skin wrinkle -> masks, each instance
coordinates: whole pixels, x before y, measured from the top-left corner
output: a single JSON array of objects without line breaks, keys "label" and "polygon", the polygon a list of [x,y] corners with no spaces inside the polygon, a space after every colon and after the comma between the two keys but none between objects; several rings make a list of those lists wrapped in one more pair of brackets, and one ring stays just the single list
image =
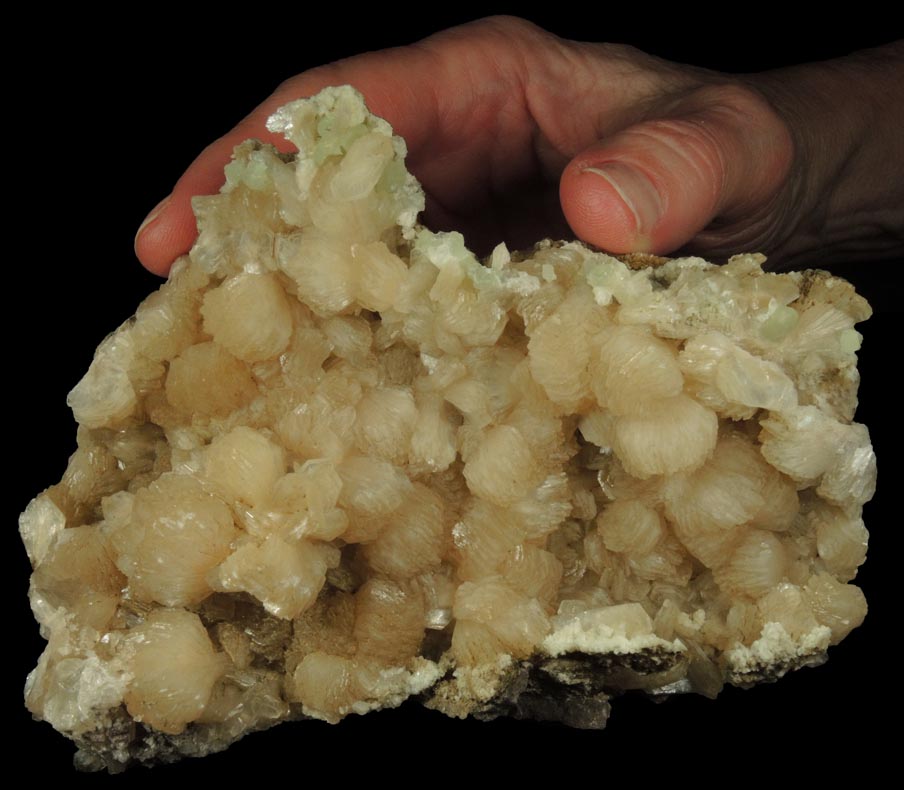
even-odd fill
[{"label": "skin wrinkle", "polygon": [[[763,198],[755,193],[750,195],[748,207],[740,203],[742,192],[734,197],[733,215],[743,217],[740,222],[724,216],[722,206],[717,207],[710,231],[704,230],[697,235],[695,244],[687,245],[689,250],[703,249],[709,254],[731,254],[739,243],[747,247],[769,248],[769,238],[778,238],[777,228],[769,226],[780,212],[783,191],[780,187],[763,203]],[[711,105],[708,111],[712,114],[727,116],[727,121],[738,127],[750,127],[762,114],[744,109],[744,104],[749,104],[752,97],[755,103],[763,101],[758,94],[750,95],[744,92],[750,89],[726,86],[709,90],[719,92],[724,103]],[[722,205],[730,196],[725,190],[725,184],[732,180],[727,177],[729,162],[744,161],[746,157],[733,157],[726,159],[723,155],[723,147],[718,144],[718,136],[713,136],[713,152],[720,158],[723,176]],[[793,170],[794,156],[787,156],[785,183]],[[724,246],[719,246],[720,238],[728,235],[732,237]],[[745,186],[745,191],[749,191],[750,180],[736,179]],[[781,123],[776,116],[773,121],[777,125]],[[755,160],[761,162],[766,157],[760,157]],[[757,211],[757,203],[763,208]]]},{"label": "skin wrinkle", "polygon": [[548,222],[556,229],[549,235],[566,238],[573,235],[563,216],[557,187],[567,164],[574,155],[585,147],[584,137],[588,132],[580,128],[581,118],[578,114],[558,111],[554,109],[560,98],[555,91],[556,80],[555,71],[561,67],[570,76],[571,82],[584,83],[585,87],[579,90],[584,98],[575,100],[577,104],[590,104],[596,102],[599,89],[595,83],[596,75],[585,45],[557,40],[559,44],[558,53],[562,57],[543,73],[549,78],[534,90],[537,80],[528,81],[525,97],[530,116],[534,119],[551,119],[559,124],[557,129],[549,130],[534,121],[533,148],[537,169],[543,176],[545,186],[553,189],[543,189],[542,212]]},{"label": "skin wrinkle", "polygon": [[[512,67],[510,59],[492,58],[492,67],[479,67],[483,60],[468,63],[470,77],[466,82],[486,87],[485,73],[495,72],[503,75],[502,80],[492,80],[492,86],[518,84],[500,91],[505,101],[491,113],[493,128],[478,124],[483,136],[491,141],[493,153],[489,159],[489,167],[482,177],[488,182],[484,190],[491,200],[477,203],[470,199],[471,189],[466,189],[461,201],[463,205],[445,203],[447,219],[457,212],[462,216],[482,214],[485,221],[488,214],[501,218],[506,237],[512,237],[510,227],[524,217],[521,211],[499,212],[491,198],[507,198],[497,201],[501,206],[510,201],[513,189],[526,180],[525,187],[535,181],[548,187],[556,181],[567,160],[536,121],[538,114],[530,109],[531,98],[538,93],[552,93],[545,83],[548,64],[541,60],[542,69],[534,68],[524,47],[517,46],[512,55],[519,65]],[[557,203],[545,200],[533,208],[546,218],[546,223],[561,216]],[[550,167],[548,156],[537,158],[537,139],[550,146],[558,162]],[[528,157],[506,162],[507,149],[522,150]],[[467,104],[485,107],[487,103],[485,95],[472,97]],[[512,144],[519,132],[532,142]],[[562,117],[562,113],[547,113],[544,117]],[[505,51],[500,48],[488,48],[491,53]],[[561,46],[558,53],[567,52],[568,46]],[[474,142],[466,135],[464,142],[469,145]],[[542,75],[540,80],[535,79],[538,73]],[[555,212],[548,211],[552,205]]]},{"label": "skin wrinkle", "polygon": [[[558,204],[557,189],[558,178],[568,159],[553,143],[536,119],[545,116],[534,109],[534,103],[539,100],[545,103],[547,97],[553,94],[550,86],[555,84],[555,78],[549,76],[549,71],[554,71],[559,58],[569,50],[560,39],[554,39],[557,46],[556,57],[549,63],[543,63],[543,70],[531,68],[523,49],[519,48],[517,54],[522,64],[519,73],[519,94],[524,98],[519,108],[526,114],[526,123],[522,123],[521,128],[527,130],[531,142],[523,147],[530,159],[520,170],[528,188],[532,181],[538,185],[543,198],[535,209],[548,225],[561,224],[561,210]],[[521,242],[518,236],[518,226],[523,218],[521,212],[516,209],[505,222],[505,237],[513,240],[516,246],[523,246],[531,242],[528,238]],[[500,197],[513,191],[503,178],[494,184],[494,195]],[[501,135],[497,138],[497,161],[504,161],[504,148],[508,143],[508,138]],[[564,117],[560,114],[549,113],[545,117]]]},{"label": "skin wrinkle", "polygon": [[656,104],[655,94],[651,93],[649,97],[639,97],[634,101],[626,103],[621,95],[614,97],[606,95],[612,92],[613,86],[618,86],[625,78],[620,75],[607,75],[604,84],[597,80],[593,104],[599,107],[595,117],[593,136],[594,140],[602,139],[626,127],[642,121],[646,115]]},{"label": "skin wrinkle", "polygon": [[[630,80],[631,91],[622,90],[617,103],[602,106],[597,114],[594,137],[601,139],[627,127],[657,117],[667,116],[683,104],[685,97],[698,91],[702,84],[696,79],[682,73],[672,64],[626,45],[597,44],[585,46],[594,48],[596,59],[618,57],[616,64],[608,63],[607,68],[615,71],[607,75],[606,90],[611,91],[613,86],[623,86]],[[628,57],[643,61],[645,65],[640,66]],[[624,71],[617,71],[617,65],[623,65]]]},{"label": "skin wrinkle", "polygon": [[[772,191],[777,192],[792,168],[794,157],[791,138],[785,124],[772,107],[768,105],[763,105],[759,94],[751,94],[745,89],[732,86],[719,93],[729,93],[722,96],[722,103],[714,102],[710,109],[710,113],[716,116],[726,116],[729,124],[737,130],[756,128],[762,133],[757,136],[740,136],[736,138],[745,149],[752,143],[759,148],[768,145],[763,158],[756,156],[759,151],[750,151],[751,156],[747,161],[754,161],[756,169],[762,168],[764,159],[768,162],[768,166],[783,171],[777,187],[773,186]],[[728,168],[734,166],[735,159],[725,159],[723,163],[723,172],[728,172]],[[739,202],[735,207],[738,214],[749,209]],[[723,153],[722,148],[717,145],[716,149],[719,154]],[[762,200],[765,196],[758,196],[758,200]],[[775,161],[777,157],[785,162]]]},{"label": "skin wrinkle", "polygon": [[[561,130],[558,134],[550,135],[539,122],[539,118],[549,118],[558,119],[559,123],[567,122],[574,117],[567,114],[550,112],[549,108],[555,104],[555,86],[561,77],[561,72],[557,75],[557,68],[562,62],[570,59],[572,48],[560,39],[556,38],[557,56],[551,63],[546,63],[538,81],[533,71],[524,66],[527,77],[523,78],[520,85],[524,99],[524,104],[532,129],[532,140],[531,151],[540,173],[549,184],[557,180],[570,156],[567,144],[563,146],[562,141],[577,133],[573,130]],[[565,72],[575,76],[579,81],[583,81],[584,65],[576,70],[569,69],[566,63]],[[553,138],[559,138],[559,143],[555,142]]]},{"label": "skin wrinkle", "polygon": [[[712,138],[706,141],[680,128],[680,122],[675,122],[672,130],[682,134],[686,148],[680,146],[667,134],[662,135],[660,142],[666,145],[696,173],[700,183],[694,185],[697,190],[702,186],[710,185],[709,206],[708,213],[718,216],[720,195],[724,197],[727,177],[723,159],[720,154],[718,143]],[[704,141],[710,144],[709,155],[702,152],[695,156],[691,153]],[[653,129],[646,128],[640,133],[652,135]],[[669,122],[663,121],[663,126],[670,126]]]},{"label": "skin wrinkle", "polygon": [[573,104],[580,106],[589,106],[596,103],[596,74],[588,57],[576,47],[565,43],[560,43],[558,51],[561,60],[551,66],[547,66],[550,73],[541,90],[529,90],[534,81],[529,81],[525,96],[529,113],[533,119],[546,119],[544,134],[552,147],[565,157],[570,158],[582,147],[582,141],[587,135],[587,118],[578,113],[558,111],[562,96],[557,88],[565,79],[574,93]]},{"label": "skin wrinkle", "polygon": [[[685,121],[665,121],[649,122],[643,126],[627,130],[623,133],[625,138],[645,138],[668,148],[680,159],[701,175],[701,181],[707,181],[702,165],[712,163],[713,158],[705,154],[694,155],[692,149],[697,147],[702,140],[697,136],[690,133],[684,128]],[[710,168],[709,181],[716,181],[721,185],[712,189],[713,200],[724,186],[724,170],[721,166],[723,160],[716,152],[715,157],[719,160],[719,167]],[[645,173],[651,180],[662,179],[662,168]],[[643,160],[630,162],[640,169],[644,169]],[[680,134],[683,138],[681,146],[674,139],[675,134]],[[656,134],[659,128],[664,128],[664,134]],[[618,161],[630,161],[621,156]],[[715,140],[708,141],[715,147]]]},{"label": "skin wrinkle", "polygon": [[[794,215],[791,207],[800,206],[806,197],[807,187],[802,176],[806,168],[802,160],[807,154],[807,150],[796,137],[793,125],[788,123],[760,86],[751,81],[749,75],[740,75],[741,85],[750,92],[772,112],[782,125],[789,145],[788,158],[788,171],[784,181],[771,197],[757,209],[740,218],[717,218],[713,227],[701,231],[690,249],[712,250],[712,254],[723,256],[730,254],[737,245],[775,250],[783,237],[792,239],[799,236],[802,215]],[[771,256],[765,267],[771,270],[779,268],[788,270],[793,267],[788,263],[779,263],[776,256]]]},{"label": "skin wrinkle", "polygon": [[[557,78],[549,76],[549,72],[554,72],[560,58],[568,52],[570,47],[560,39],[553,37],[552,42],[556,50],[552,57],[535,63],[532,54],[528,54],[523,46],[516,47],[514,54],[520,65],[510,77],[516,95],[521,99],[516,103],[522,114],[521,127],[530,129],[531,145],[524,147],[530,162],[539,165],[540,176],[558,177],[560,169],[555,165],[548,169],[545,160],[537,156],[537,139],[544,140],[555,151],[565,156],[561,144],[562,132],[551,135],[537,119],[541,118],[554,119],[564,117],[568,114],[536,110],[537,103],[545,105],[556,103],[547,101],[546,97],[555,96],[554,86]],[[504,161],[506,141],[497,138],[499,154],[494,158],[494,162]],[[538,172],[538,168],[520,168],[528,172]],[[531,27],[529,32],[536,33],[535,29]],[[555,142],[553,138],[559,138],[559,143]]]},{"label": "skin wrinkle", "polygon": [[[440,114],[439,128],[459,129],[458,116],[464,116],[477,126],[476,134],[467,129],[454,140],[459,145],[455,153],[463,152],[467,156],[473,155],[473,140],[475,136],[488,139],[496,144],[502,135],[482,119],[488,115],[498,125],[500,113],[509,107],[512,102],[506,101],[511,91],[497,88],[499,81],[482,79],[487,68],[474,68],[479,64],[483,67],[486,50],[481,49],[478,64],[471,59],[466,60],[468,71],[462,84],[468,90],[469,96],[464,100],[458,99],[458,106],[449,108],[444,116]],[[447,63],[459,53],[453,51],[438,51],[437,47],[444,43],[445,37],[441,34],[423,42],[430,55],[438,60],[441,68],[446,74],[443,80],[435,82],[445,84],[454,80]],[[499,158],[497,154],[490,159],[491,167],[481,174],[485,186],[484,191],[493,191],[495,178],[492,165]],[[503,74],[506,84],[512,75],[505,73],[507,64],[498,61],[494,62],[495,72]],[[481,108],[479,124],[467,110],[472,107]],[[472,191],[472,184],[462,184],[460,188]],[[466,195],[459,199],[466,205],[470,203]],[[459,36],[448,36],[454,43]],[[436,97],[437,106],[441,106],[440,98]],[[439,158],[449,161],[450,156]],[[486,93],[488,87],[492,89],[492,93]],[[493,99],[489,107],[488,99]],[[490,46],[489,53],[494,51]]]}]

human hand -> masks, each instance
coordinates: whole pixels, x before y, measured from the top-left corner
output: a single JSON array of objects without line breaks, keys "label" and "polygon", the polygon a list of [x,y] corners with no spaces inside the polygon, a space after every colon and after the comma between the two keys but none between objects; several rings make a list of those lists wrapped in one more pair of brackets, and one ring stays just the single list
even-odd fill
[{"label": "human hand", "polygon": [[[193,243],[196,233],[190,197],[215,192],[222,183],[222,170],[236,144],[252,136],[286,149],[288,144],[265,131],[265,119],[280,105],[330,85],[351,83],[363,93],[372,111],[388,119],[409,144],[408,165],[427,190],[426,223],[436,229],[460,229],[479,252],[502,238],[516,249],[545,236],[576,236],[610,252],[645,251],[663,254],[684,247],[714,258],[742,250],[762,250],[785,262],[807,262],[817,250],[822,261],[848,252],[878,254],[901,245],[901,208],[901,177],[877,184],[878,171],[904,159],[888,149],[901,144],[890,112],[869,127],[871,145],[862,145],[867,126],[861,104],[879,97],[883,85],[902,91],[893,71],[904,61],[899,44],[875,51],[894,68],[884,81],[873,78],[874,97],[853,90],[857,69],[870,71],[876,61],[857,61],[836,73],[809,67],[739,79],[706,70],[673,64],[624,46],[577,43],[560,39],[520,19],[492,18],[445,31],[411,46],[370,53],[311,70],[285,82],[241,123],[202,152],[178,182],[171,196],[146,219],[136,239],[136,253],[147,268],[161,274]],[[847,84],[851,108],[826,118],[827,104],[845,106],[827,87]]]}]

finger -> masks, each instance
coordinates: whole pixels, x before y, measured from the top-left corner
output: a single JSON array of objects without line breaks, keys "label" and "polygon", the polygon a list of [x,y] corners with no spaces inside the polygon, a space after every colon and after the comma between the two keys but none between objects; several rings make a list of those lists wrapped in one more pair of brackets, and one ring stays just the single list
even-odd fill
[{"label": "finger", "polygon": [[[165,274],[176,257],[188,251],[198,234],[190,202],[193,196],[216,193],[223,183],[223,168],[229,161],[235,146],[249,138],[261,139],[284,151],[292,150],[291,144],[266,130],[266,119],[279,107],[288,102],[317,92],[328,85],[353,84],[364,94],[370,108],[376,113],[390,117],[413,137],[421,137],[430,125],[429,98],[420,84],[408,84],[403,91],[389,92],[386,87],[405,83],[399,78],[409,67],[412,52],[395,53],[385,52],[361,57],[353,62],[318,68],[284,84],[231,131],[204,149],[177,182],[170,196],[151,212],[136,234],[135,246],[136,254],[145,266],[156,273]],[[421,112],[413,112],[415,106],[421,108]]]},{"label": "finger", "polygon": [[716,219],[729,223],[746,216],[755,217],[774,200],[789,174],[793,148],[786,125],[764,100],[746,88],[722,85],[701,90],[666,118],[646,120],[598,142],[577,155],[564,170],[560,185],[560,197],[565,216],[576,235],[585,241],[613,253],[639,252],[668,253],[684,245]]},{"label": "finger", "polygon": [[[451,29],[412,46],[365,54],[310,71],[286,82],[239,125],[203,151],[177,183],[167,202],[144,222],[136,237],[135,250],[145,267],[164,274],[176,257],[189,249],[197,234],[190,204],[192,195],[215,193],[223,182],[223,169],[236,145],[252,136],[287,150],[292,146],[266,131],[266,118],[285,103],[315,93],[329,85],[351,84],[363,94],[371,111],[388,119],[408,144],[412,169],[416,169],[419,161],[430,161],[432,170],[424,179],[426,188],[454,204],[473,205],[473,195],[485,186],[481,179],[490,179],[494,169],[484,166],[489,158],[497,157],[496,175],[536,164],[533,154],[532,123],[523,99],[522,76],[541,47],[531,45],[548,34],[520,20],[490,19]],[[503,150],[500,139],[507,141]]]}]

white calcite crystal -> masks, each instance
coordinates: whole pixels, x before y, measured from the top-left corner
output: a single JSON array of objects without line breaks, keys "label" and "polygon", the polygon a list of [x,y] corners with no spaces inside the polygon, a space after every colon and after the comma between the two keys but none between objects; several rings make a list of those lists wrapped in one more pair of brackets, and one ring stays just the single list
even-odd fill
[{"label": "white calcite crystal", "polygon": [[32,563],[31,604],[49,644],[25,686],[28,709],[80,744],[82,767],[109,768],[219,750],[248,732],[306,716],[329,721],[399,704],[411,696],[453,716],[531,715],[589,728],[605,725],[611,696],[625,689],[716,695],[725,683],[747,685],[816,662],[863,620],[867,604],[853,581],[867,549],[861,507],[873,495],[876,469],[867,429],[852,421],[856,404],[858,323],[871,311],[847,283],[824,272],[764,274],[761,255],[743,254],[718,267],[697,258],[612,257],[577,243],[540,242],[530,253],[511,253],[501,244],[483,264],[468,249],[459,233],[433,233],[417,223],[425,195],[405,167],[405,143],[346,86],[282,107],[269,122],[299,148],[293,157],[254,141],[238,146],[220,195],[195,198],[200,238],[159,291],[99,347],[90,369],[68,398],[79,426],[78,447],[61,482],[33,499],[20,518],[20,531]]}]

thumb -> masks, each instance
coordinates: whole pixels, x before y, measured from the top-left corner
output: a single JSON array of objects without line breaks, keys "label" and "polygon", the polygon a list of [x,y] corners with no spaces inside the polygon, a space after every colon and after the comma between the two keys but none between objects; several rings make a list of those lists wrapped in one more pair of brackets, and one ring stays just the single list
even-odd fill
[{"label": "thumb", "polygon": [[684,245],[717,218],[726,225],[756,219],[773,201],[790,173],[793,145],[787,126],[769,105],[749,88],[720,85],[703,89],[682,102],[668,117],[647,120],[599,141],[576,156],[564,170],[560,184],[560,197],[565,217],[578,238],[613,253],[639,252],[668,253]]}]

